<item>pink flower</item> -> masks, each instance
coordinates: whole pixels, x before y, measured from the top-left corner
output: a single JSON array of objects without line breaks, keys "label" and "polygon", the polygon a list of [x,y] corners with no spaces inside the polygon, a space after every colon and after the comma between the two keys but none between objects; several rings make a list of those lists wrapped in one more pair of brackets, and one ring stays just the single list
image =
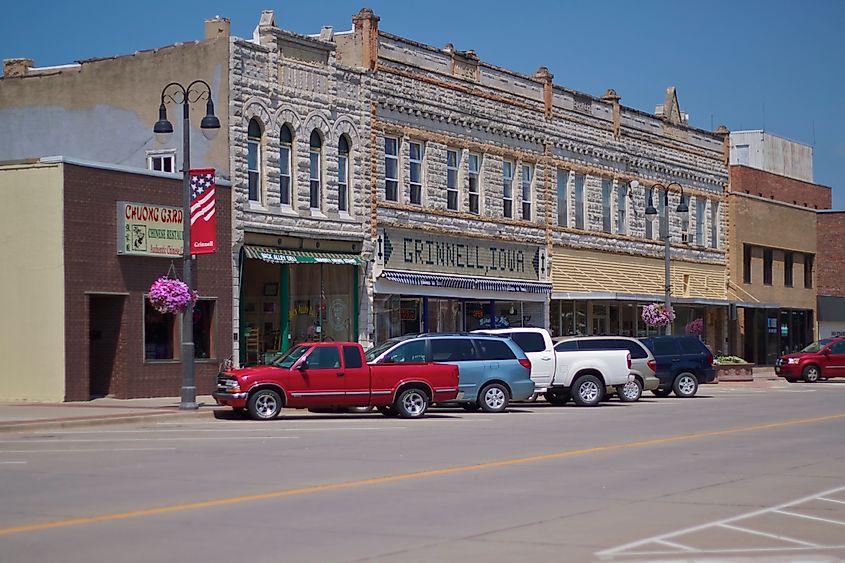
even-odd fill
[{"label": "pink flower", "polygon": [[154,281],[150,288],[148,298],[152,307],[161,313],[182,313],[196,302],[198,295],[196,291],[191,292],[186,284],[180,280],[163,276]]},{"label": "pink flower", "polygon": [[642,317],[643,321],[650,327],[663,327],[667,325],[676,318],[673,311],[667,310],[663,304],[659,303],[655,303],[646,306],[643,308]]}]

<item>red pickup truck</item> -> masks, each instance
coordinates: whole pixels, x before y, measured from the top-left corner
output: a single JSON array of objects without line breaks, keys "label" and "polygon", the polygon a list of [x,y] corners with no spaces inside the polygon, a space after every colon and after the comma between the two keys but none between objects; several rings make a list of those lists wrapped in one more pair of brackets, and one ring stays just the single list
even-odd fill
[{"label": "red pickup truck", "polygon": [[349,342],[301,344],[267,365],[229,370],[218,375],[217,390],[213,395],[218,404],[231,406],[237,412],[247,412],[255,420],[267,420],[275,418],[283,407],[294,408],[309,408],[375,406],[385,415],[413,418],[422,416],[432,402],[446,402],[458,398],[458,366],[433,363],[411,363],[371,365],[366,364],[364,351],[360,344]]}]

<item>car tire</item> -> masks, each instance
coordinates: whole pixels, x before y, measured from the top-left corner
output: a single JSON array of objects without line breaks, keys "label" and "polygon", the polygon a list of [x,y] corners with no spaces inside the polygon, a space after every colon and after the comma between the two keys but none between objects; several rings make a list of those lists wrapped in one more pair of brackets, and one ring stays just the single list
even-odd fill
[{"label": "car tire", "polygon": [[604,394],[604,384],[595,376],[589,374],[578,377],[573,384],[571,390],[572,397],[576,405],[581,406],[596,406],[601,402]]},{"label": "car tire", "polygon": [[694,397],[698,389],[698,381],[695,375],[689,372],[683,372],[677,376],[673,384],[673,390],[675,395],[680,398],[689,398]]},{"label": "car tire", "polygon": [[544,397],[547,402],[554,406],[564,406],[568,402],[571,397],[570,391],[556,390],[549,390],[544,393]]},{"label": "car tire", "polygon": [[429,404],[429,396],[421,389],[414,387],[403,390],[396,399],[393,407],[401,418],[415,418],[422,417],[425,413]]},{"label": "car tire", "polygon": [[394,417],[398,416],[398,413],[394,407],[389,405],[385,405],[381,406],[378,406],[377,409],[381,414],[387,417]]},{"label": "car tire", "polygon": [[272,389],[260,389],[250,396],[247,406],[248,414],[255,420],[271,420],[277,417],[282,407],[282,401],[279,393]]},{"label": "car tire", "polygon": [[622,402],[635,402],[639,400],[642,394],[643,386],[639,380],[635,378],[624,385],[620,385],[616,387],[617,394]]},{"label": "car tire", "polygon": [[802,376],[805,382],[812,383],[818,382],[820,378],[820,371],[818,366],[813,365],[809,365],[804,368],[802,372]]},{"label": "car tire", "polygon": [[480,407],[477,403],[465,403],[461,405],[462,409],[468,412],[473,412],[478,411]]},{"label": "car tire", "polygon": [[657,397],[662,398],[668,397],[673,391],[672,387],[668,387],[666,388],[660,388],[652,390],[652,394]]},{"label": "car tire", "polygon": [[509,402],[509,394],[507,389],[504,385],[496,383],[492,383],[483,387],[479,395],[478,405],[484,412],[493,413],[499,413],[503,412],[507,409]]}]

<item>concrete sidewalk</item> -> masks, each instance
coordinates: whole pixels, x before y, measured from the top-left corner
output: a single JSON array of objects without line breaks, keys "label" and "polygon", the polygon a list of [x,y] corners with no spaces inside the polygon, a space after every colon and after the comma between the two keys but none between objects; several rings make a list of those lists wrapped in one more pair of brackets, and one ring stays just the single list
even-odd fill
[{"label": "concrete sidewalk", "polygon": [[102,398],[81,402],[49,403],[0,403],[0,433],[65,428],[94,425],[150,421],[166,419],[173,420],[200,418],[213,418],[215,410],[226,408],[218,406],[212,396],[197,396],[198,410],[179,410],[180,398],[176,397],[133,399]]}]

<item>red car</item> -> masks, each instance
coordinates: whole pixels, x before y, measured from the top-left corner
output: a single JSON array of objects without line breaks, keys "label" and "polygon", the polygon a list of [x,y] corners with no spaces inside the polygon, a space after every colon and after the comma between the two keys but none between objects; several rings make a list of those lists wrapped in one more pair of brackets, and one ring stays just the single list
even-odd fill
[{"label": "red car", "polygon": [[266,420],[275,418],[283,407],[296,408],[325,408],[375,406],[384,414],[412,418],[423,416],[431,403],[455,400],[458,396],[458,367],[453,365],[430,363],[412,363],[367,365],[362,345],[350,342],[304,343],[274,360],[271,364],[227,371],[218,375],[217,390],[213,395],[218,404],[230,406],[237,412],[247,412],[253,419]]},{"label": "red car", "polygon": [[775,373],[788,381],[793,382],[800,378],[808,382],[815,382],[822,378],[845,377],[845,338],[825,338],[811,344],[800,351],[777,358],[775,366]]}]

